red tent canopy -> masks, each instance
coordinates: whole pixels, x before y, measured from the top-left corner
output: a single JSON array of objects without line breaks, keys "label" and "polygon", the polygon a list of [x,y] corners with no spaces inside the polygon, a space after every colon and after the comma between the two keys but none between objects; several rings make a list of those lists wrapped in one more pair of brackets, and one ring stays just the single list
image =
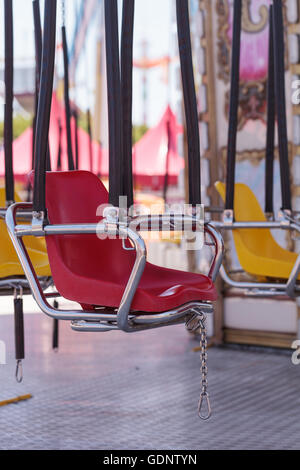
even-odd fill
[{"label": "red tent canopy", "polygon": [[[177,154],[177,135],[182,132],[182,127],[178,125],[176,117],[169,106],[157,126],[149,130],[133,148],[133,168],[135,185],[157,189],[162,188],[166,172],[168,167],[169,185],[176,185],[180,171],[184,168],[184,159]],[[49,138],[52,170],[57,170],[57,165],[59,142],[59,122],[62,126],[61,143],[61,170],[68,170],[66,129],[64,108],[54,92],[53,96],[50,121]],[[13,163],[15,179],[26,183],[28,174],[31,170],[32,154],[32,129],[29,128],[13,142]],[[102,148],[98,142],[92,141],[92,171],[103,177],[108,177],[108,151]],[[91,170],[89,150],[89,136],[82,128],[78,128],[79,160],[79,170]],[[0,153],[0,176],[4,176],[4,149]],[[75,121],[72,119],[73,150],[75,149]],[[75,160],[75,150],[73,154]]]},{"label": "red tent canopy", "polygon": [[182,133],[182,127],[178,125],[176,117],[169,106],[168,106],[157,126],[152,128],[134,145],[133,152],[133,168],[135,185],[151,187],[153,189],[159,189],[163,186],[166,173],[167,172],[170,185],[176,185],[178,180],[178,176],[180,172],[184,167],[184,160],[177,152],[177,142],[178,134]]},{"label": "red tent canopy", "polygon": [[[50,123],[49,137],[51,160],[52,169],[57,170],[57,163],[59,144],[59,121],[62,127],[61,144],[61,156],[62,170],[67,170],[68,168],[65,112],[63,107],[58,100],[56,94],[53,94]],[[22,182],[26,182],[27,174],[31,171],[32,159],[32,128],[28,128],[24,133],[14,140],[13,145],[13,163],[15,179]],[[99,143],[93,141],[92,146],[93,162],[92,169],[94,173],[106,176],[108,172],[108,158],[107,151],[101,148]],[[89,137],[87,133],[82,128],[78,128],[79,165],[79,168],[83,170],[90,170]],[[0,176],[4,176],[5,167],[4,164],[4,149],[0,153]],[[73,153],[75,158],[75,123],[72,118]]]}]

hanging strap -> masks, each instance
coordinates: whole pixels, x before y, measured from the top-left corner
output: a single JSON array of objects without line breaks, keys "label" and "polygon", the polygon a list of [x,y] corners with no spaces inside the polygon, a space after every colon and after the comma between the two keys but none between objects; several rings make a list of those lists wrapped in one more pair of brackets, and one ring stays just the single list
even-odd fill
[{"label": "hanging strap", "polygon": [[231,79],[230,98],[229,121],[228,135],[227,156],[226,196],[226,201],[225,208],[228,210],[233,210],[234,206],[235,176],[236,154],[236,147],[238,124],[239,91],[240,71],[240,54],[241,32],[242,0],[234,0],[233,28],[231,68]]},{"label": "hanging strap", "polygon": [[5,34],[5,102],[4,125],[4,139],[5,161],[5,179],[6,201],[7,206],[14,201],[14,187],[13,164],[13,81],[14,77],[13,68],[13,11],[12,0],[5,0],[4,6]]},{"label": "hanging strap", "polygon": [[284,42],[284,32],[283,11],[282,0],[274,0],[273,5],[274,47],[275,73],[276,111],[277,109],[278,139],[281,177],[282,207],[283,210],[291,210],[292,206],[291,201],[291,189],[288,150],[287,121],[286,116],[285,76]]},{"label": "hanging strap", "polygon": [[194,206],[201,203],[201,186],[200,145],[199,128],[196,93],[195,89],[190,32],[189,13],[188,0],[176,0],[177,25],[182,79],[186,122],[188,146],[189,185],[189,203]]},{"label": "hanging strap", "polygon": [[276,112],[275,93],[274,61],[273,19],[273,8],[271,4],[269,15],[269,51],[268,74],[267,103],[267,127],[266,150],[266,160],[265,183],[265,213],[274,214],[273,200],[274,188],[274,150],[275,128],[275,116]]},{"label": "hanging strap", "polygon": [[91,116],[90,109],[88,109],[87,112],[87,126],[89,141],[89,157],[90,171],[93,172],[93,154],[92,135]]},{"label": "hanging strap", "polygon": [[123,160],[123,193],[127,198],[127,204],[128,208],[133,205],[133,189],[132,166],[132,84],[133,62],[133,43],[134,21],[134,14],[135,0],[123,0],[122,34],[121,39],[121,82],[122,106]]},{"label": "hanging strap", "polygon": [[53,321],[52,344],[52,349],[55,351],[57,351],[59,347],[59,320],[55,319]]},{"label": "hanging strap", "polygon": [[[53,319],[52,341],[52,349],[57,352],[59,347],[59,320],[55,319]],[[54,310],[59,308],[59,304],[57,300],[55,299],[53,303]]]},{"label": "hanging strap", "polygon": [[56,165],[57,171],[61,171],[62,165],[61,157],[62,153],[62,127],[60,117],[58,120],[58,146],[57,163],[57,167]]},{"label": "hanging strap", "polygon": [[45,178],[49,128],[52,96],[53,88],[54,66],[55,54],[56,24],[56,16],[57,0],[45,0],[44,21],[44,31],[41,76],[36,131],[35,156],[35,170],[34,193],[34,199],[33,203],[34,211],[38,212],[46,210],[45,197]]},{"label": "hanging strap", "polygon": [[41,24],[40,7],[39,0],[33,0],[33,10],[34,24],[35,46],[36,58],[37,78],[38,83],[40,79],[41,64],[42,58],[42,33]]},{"label": "hanging strap", "polygon": [[69,67],[68,54],[68,50],[65,25],[63,25],[61,29],[62,33],[62,46],[63,50],[64,70],[64,93],[65,109],[66,125],[67,143],[68,163],[68,167],[70,171],[74,170],[74,162],[72,145],[71,124],[71,112],[69,96]]},{"label": "hanging strap", "polygon": [[40,9],[39,0],[33,0],[32,6],[33,6],[34,33],[35,43],[35,54],[36,58],[35,73],[35,109],[33,121],[32,142],[32,168],[34,168],[34,157],[35,143],[36,125],[36,121],[38,106],[39,83],[40,79],[40,73],[42,50],[41,26],[40,13]]},{"label": "hanging strap", "polygon": [[167,139],[168,141],[167,146],[166,159],[165,172],[164,181],[163,194],[163,198],[166,205],[167,202],[167,195],[169,184],[169,169],[170,161],[171,141],[171,131],[170,120],[169,117],[166,123]]},{"label": "hanging strap", "polygon": [[78,126],[78,113],[76,109],[74,109],[73,112],[74,123],[75,131],[75,169],[78,170],[79,168],[79,145]]},{"label": "hanging strap", "polygon": [[105,24],[106,46],[107,82],[108,106],[109,136],[109,202],[114,206],[118,207],[119,203],[119,196],[123,194],[121,171],[123,167],[122,150],[122,132],[121,121],[122,117],[121,104],[121,86],[120,75],[119,52],[118,21],[118,11],[117,0],[105,0]]},{"label": "hanging strap", "polygon": [[97,174],[98,178],[101,178],[101,173],[102,155],[102,147],[101,140],[99,140],[98,143],[97,160]]},{"label": "hanging strap", "polygon": [[17,365],[16,368],[16,379],[20,384],[23,379],[23,375],[22,360],[25,359],[25,342],[24,321],[23,302],[22,295],[19,296],[18,293],[19,289],[15,289],[14,306],[14,318],[15,340],[15,356]]},{"label": "hanging strap", "polygon": [[[40,7],[39,0],[33,0],[33,10],[34,26],[35,42],[36,64],[36,69],[35,92],[35,115],[33,121],[33,139],[32,150],[33,148],[32,157],[32,167],[34,167],[34,155],[35,147],[36,125],[36,120],[38,105],[38,101],[40,78],[41,71],[42,51],[42,33],[41,24]],[[47,171],[51,171],[50,147],[48,141],[47,158]]]}]

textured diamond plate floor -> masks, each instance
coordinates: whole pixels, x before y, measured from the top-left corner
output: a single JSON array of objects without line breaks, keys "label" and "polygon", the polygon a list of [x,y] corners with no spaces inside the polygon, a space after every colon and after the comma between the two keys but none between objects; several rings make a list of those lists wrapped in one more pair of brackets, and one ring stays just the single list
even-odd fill
[{"label": "textured diamond plate floor", "polygon": [[13,316],[0,316],[0,339],[7,341],[8,353],[8,364],[0,367],[0,400],[27,393],[34,394],[33,400],[0,408],[0,449],[227,449],[296,449],[300,447],[300,366],[293,366],[289,355],[218,349],[209,349],[209,383],[214,413],[209,423],[198,420],[196,409],[199,390],[199,357],[191,350],[196,344],[186,333],[183,326],[130,335],[118,333],[96,334],[80,334],[71,331],[65,322],[61,328],[61,346],[59,355],[50,351],[51,321],[40,315],[26,315],[27,356],[24,383],[18,386],[14,380],[13,344],[12,340]]}]

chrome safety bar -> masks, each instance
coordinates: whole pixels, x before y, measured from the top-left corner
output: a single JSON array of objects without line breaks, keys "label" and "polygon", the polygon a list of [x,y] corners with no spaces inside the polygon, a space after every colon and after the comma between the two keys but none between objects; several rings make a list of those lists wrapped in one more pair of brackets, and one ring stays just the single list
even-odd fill
[{"label": "chrome safety bar", "polygon": [[[185,322],[189,315],[195,315],[195,308],[205,314],[209,314],[213,313],[213,304],[202,302],[193,302],[182,306],[175,310],[175,309],[167,312],[155,314],[137,313],[130,315],[130,320],[131,330],[124,330],[127,332],[132,332],[140,330],[151,329],[183,323]],[[89,322],[75,320],[71,322],[71,327],[74,331],[81,332],[91,332],[108,331],[112,329],[119,329],[116,322],[112,322],[108,325],[100,324],[96,322]]]},{"label": "chrome safety bar", "polygon": [[[229,286],[240,289],[246,289],[248,294],[259,296],[267,296],[286,295],[292,298],[300,296],[300,285],[298,288],[297,283],[298,277],[300,273],[300,255],[299,255],[290,274],[289,278],[286,283],[270,283],[252,282],[236,281],[232,280],[226,272],[223,265],[220,269],[220,274],[222,278]],[[236,222],[226,223],[219,221],[212,221],[209,223],[219,230],[230,230],[255,229],[277,229],[293,231],[300,233],[300,226],[290,218],[286,218],[283,212],[283,218],[279,221]]]},{"label": "chrome safety bar", "polygon": [[[24,221],[28,221],[30,222],[32,218],[32,211],[28,211],[26,212],[22,212],[22,216],[19,216],[17,213],[17,220]],[[6,214],[7,208],[0,208],[0,219],[1,219],[5,220],[6,216]]]},{"label": "chrome safety bar", "polygon": [[[130,312],[130,308],[146,264],[146,247],[143,239],[138,232],[130,228],[130,224],[118,221],[114,222],[103,220],[98,224],[47,225],[39,224],[39,228],[28,225],[16,225],[16,213],[21,210],[32,211],[32,203],[16,203],[7,208],[6,219],[7,228],[35,299],[41,310],[47,315],[55,319],[72,321],[72,328],[78,331],[107,331],[117,329],[129,332],[168,325],[172,323],[184,322],[188,313],[196,306],[212,310],[211,304],[198,302],[184,306],[172,311],[151,315],[145,315],[145,312]],[[70,234],[107,234],[130,239],[136,251],[136,257],[134,265],[122,297],[120,305],[115,314],[111,313],[111,309],[94,312],[74,310],[63,310],[54,308],[48,303],[45,295],[42,290],[27,251],[21,237],[30,235],[35,236],[68,235]],[[205,230],[213,240],[215,247],[215,254],[209,272],[210,279],[215,280],[222,262],[224,248],[223,239],[216,229],[208,224],[203,229],[203,223],[194,218],[188,217],[188,222],[192,221],[198,225],[201,231]],[[143,223],[143,217],[137,217],[133,222],[139,226]],[[157,220],[169,220],[169,216],[158,216]]]},{"label": "chrome safety bar", "polygon": [[[0,296],[3,289],[5,296],[9,289],[14,289],[17,287],[21,287],[24,289],[29,289],[28,282],[26,278],[18,277],[9,277],[0,280]],[[32,211],[30,212],[23,212],[21,218],[17,213],[17,219],[21,221],[21,222],[26,221],[30,221],[32,217]],[[42,277],[44,278],[40,278],[40,281],[44,289],[45,289],[51,285],[51,282],[49,282],[48,278]],[[7,208],[0,208],[0,219],[5,220],[6,216]],[[28,292],[24,291],[24,295]]]}]

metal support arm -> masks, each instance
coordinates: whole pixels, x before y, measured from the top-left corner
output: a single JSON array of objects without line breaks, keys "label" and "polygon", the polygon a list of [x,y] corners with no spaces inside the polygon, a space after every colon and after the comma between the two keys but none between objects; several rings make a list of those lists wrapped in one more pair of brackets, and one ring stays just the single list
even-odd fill
[{"label": "metal support arm", "polygon": [[[273,296],[285,294],[292,298],[296,297],[300,295],[300,286],[297,288],[297,282],[300,271],[300,255],[299,255],[290,274],[290,276],[286,283],[270,283],[248,282],[233,281],[226,272],[223,266],[220,269],[220,274],[222,278],[229,286],[240,289],[244,289],[251,292],[252,295],[259,296],[265,295]],[[226,223],[215,220],[209,223],[220,230],[231,230],[229,231],[248,229],[277,229],[295,231],[300,233],[300,225],[289,218],[284,217],[279,221],[238,222]]]}]

